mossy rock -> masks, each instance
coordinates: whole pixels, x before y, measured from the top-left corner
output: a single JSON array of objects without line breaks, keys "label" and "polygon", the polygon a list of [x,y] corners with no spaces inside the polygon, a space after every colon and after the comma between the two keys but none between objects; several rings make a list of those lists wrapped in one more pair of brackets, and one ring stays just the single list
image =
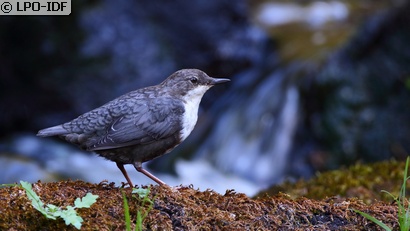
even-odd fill
[{"label": "mossy rock", "polygon": [[362,164],[358,163],[348,168],[320,173],[309,180],[300,180],[294,183],[288,182],[274,186],[258,194],[257,197],[261,197],[265,195],[275,195],[280,192],[289,194],[292,198],[305,197],[313,199],[323,199],[327,197],[333,197],[350,198],[354,197],[364,201],[365,203],[369,204],[376,200],[388,202],[392,202],[393,198],[381,190],[384,190],[398,197],[403,181],[403,175],[405,167],[405,163],[392,160],[368,164]]},{"label": "mossy rock", "polygon": [[[350,210],[353,208],[370,213],[390,226],[397,228],[397,206],[389,203],[377,202],[371,205],[367,205],[358,199],[350,199],[344,200],[332,198],[323,200],[317,200],[304,198],[292,199],[289,195],[281,194],[253,199],[243,194],[228,190],[224,195],[208,190],[202,192],[191,187],[183,187],[151,186],[149,198],[155,202],[143,222],[144,230],[314,230],[381,230],[376,225]],[[142,204],[138,196],[134,197],[130,188],[119,188],[105,182],[98,184],[92,184],[79,181],[63,181],[54,183],[44,183],[38,182],[33,185],[33,189],[40,197],[44,203],[63,207],[73,205],[75,198],[80,198],[89,193],[99,196],[96,203],[89,208],[77,209],[78,213],[84,220],[81,230],[125,230],[124,210],[122,192],[124,192],[128,200],[132,229],[134,229],[138,211],[149,211],[149,203]],[[0,188],[0,230],[77,230],[72,226],[66,226],[62,219],[53,220],[48,219],[35,209],[25,194],[25,190],[17,186]]]}]

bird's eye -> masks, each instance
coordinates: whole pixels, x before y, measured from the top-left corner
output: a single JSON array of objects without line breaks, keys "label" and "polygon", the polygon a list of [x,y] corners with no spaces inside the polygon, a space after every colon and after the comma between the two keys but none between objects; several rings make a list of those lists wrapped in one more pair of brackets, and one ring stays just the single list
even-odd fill
[{"label": "bird's eye", "polygon": [[198,78],[196,77],[191,77],[190,79],[191,83],[197,84],[196,83],[198,82]]}]

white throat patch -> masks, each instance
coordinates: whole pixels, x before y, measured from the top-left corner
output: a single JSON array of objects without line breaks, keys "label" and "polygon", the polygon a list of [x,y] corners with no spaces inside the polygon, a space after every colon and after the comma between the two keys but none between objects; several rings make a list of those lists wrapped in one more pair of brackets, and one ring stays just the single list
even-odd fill
[{"label": "white throat patch", "polygon": [[185,109],[185,111],[182,118],[182,129],[180,134],[181,138],[181,142],[187,138],[194,128],[197,121],[198,115],[198,110],[200,102],[202,98],[205,93],[211,86],[199,86],[191,90],[183,97]]}]

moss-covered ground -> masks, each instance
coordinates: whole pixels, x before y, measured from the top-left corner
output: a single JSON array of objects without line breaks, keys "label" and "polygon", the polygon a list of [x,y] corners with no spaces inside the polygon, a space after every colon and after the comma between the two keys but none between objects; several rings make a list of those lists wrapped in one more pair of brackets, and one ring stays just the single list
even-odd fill
[{"label": "moss-covered ground", "polygon": [[403,173],[406,163],[392,160],[393,161],[384,161],[366,165],[358,163],[350,167],[318,174],[310,180],[300,180],[296,182],[286,182],[272,187],[258,194],[257,197],[262,196],[266,194],[270,195],[274,195],[281,191],[291,195],[292,198],[305,197],[312,199],[319,199],[336,196],[343,198],[350,198],[354,197],[362,200],[369,205],[375,200],[379,200],[387,202],[393,202],[393,199],[387,194],[382,192],[382,190],[388,191],[394,195],[398,195],[403,182]]},{"label": "moss-covered ground", "polygon": [[[143,223],[144,230],[381,230],[378,226],[352,211],[353,208],[369,213],[397,230],[397,206],[386,198],[380,193],[380,189],[385,189],[394,193],[400,186],[404,163],[392,161],[368,165],[356,165],[346,169],[320,174],[315,178],[308,181],[299,181],[294,184],[288,183],[276,186],[269,191],[263,192],[254,198],[250,198],[243,194],[228,190],[224,195],[209,190],[203,191],[197,190],[193,187],[183,187],[151,186],[150,197],[155,203]],[[149,203],[142,205],[140,199],[132,193],[130,188],[119,188],[109,183],[92,184],[81,181],[62,181],[54,183],[44,183],[38,182],[33,184],[33,188],[40,197],[43,202],[63,207],[73,204],[75,199],[84,196],[89,192],[99,196],[96,203],[89,208],[78,209],[78,213],[84,220],[81,230],[125,230],[124,208],[123,204],[122,191],[127,195],[132,224],[134,228],[138,210],[143,211],[149,209]],[[52,220],[46,218],[32,206],[23,189],[17,186],[0,188],[0,230],[77,230],[72,226],[66,226],[62,219]]]}]

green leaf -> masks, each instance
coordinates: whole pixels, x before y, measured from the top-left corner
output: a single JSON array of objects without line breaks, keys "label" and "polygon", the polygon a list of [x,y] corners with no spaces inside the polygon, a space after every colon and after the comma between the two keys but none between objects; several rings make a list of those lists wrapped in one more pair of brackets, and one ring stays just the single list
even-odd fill
[{"label": "green leaf", "polygon": [[0,184],[0,188],[6,187],[10,187],[17,186],[17,184]]},{"label": "green leaf", "polygon": [[94,195],[90,193],[87,193],[82,199],[78,198],[75,200],[74,204],[76,208],[88,208],[93,204],[95,203],[97,198],[99,197],[98,195]]},{"label": "green leaf", "polygon": [[30,183],[24,181],[20,181],[21,186],[25,189],[26,193],[27,196],[32,203],[32,206],[41,213],[48,218],[51,219],[55,220],[56,218],[57,217],[52,214],[48,213],[49,212],[45,209],[44,204],[41,200],[39,196],[33,191],[32,186]]},{"label": "green leaf", "polygon": [[150,192],[150,188],[145,188],[147,189],[141,188],[137,188],[139,189],[133,188],[132,193],[137,193],[141,199],[142,198],[143,198],[148,196]]},{"label": "green leaf", "polygon": [[358,213],[364,217],[378,225],[382,228],[387,231],[391,231],[392,229],[382,222],[376,218],[372,216],[371,215],[361,211],[353,209],[354,212]]},{"label": "green leaf", "polygon": [[142,231],[143,229],[142,225],[143,221],[142,214],[141,216],[141,211],[137,211],[136,227],[138,231]]},{"label": "green leaf", "polygon": [[45,210],[47,213],[48,214],[52,214],[52,216],[56,217],[56,218],[60,216],[60,210],[62,209],[56,206],[51,204],[47,204]]},{"label": "green leaf", "polygon": [[131,222],[129,208],[128,201],[124,192],[124,191],[121,190],[123,198],[124,214],[125,221],[126,227],[126,231],[131,231]]},{"label": "green leaf", "polygon": [[82,224],[83,220],[77,213],[75,209],[78,208],[89,208],[92,204],[96,202],[98,195],[94,195],[88,192],[83,198],[77,198],[75,201],[75,206],[67,206],[64,210],[54,205],[50,204],[44,205],[39,196],[34,192],[30,183],[22,181],[20,181],[22,187],[25,189],[27,197],[31,200],[33,207],[39,211],[48,218],[55,220],[56,218],[60,217],[65,220],[65,224],[68,225],[72,224],[75,228],[80,229]]},{"label": "green leaf", "polygon": [[68,225],[72,224],[75,228],[80,229],[82,224],[83,220],[77,213],[72,206],[67,206],[66,210],[62,210],[61,213],[60,217],[64,219],[65,220],[65,224]]},{"label": "green leaf", "polygon": [[138,194],[140,199],[142,199],[142,201],[140,201],[140,206],[142,207],[147,203],[149,203],[149,208],[145,211],[143,212],[142,208],[137,211],[136,224],[136,230],[139,230],[137,231],[143,230],[143,220],[145,219],[149,212],[151,210],[154,203],[148,196],[149,196],[150,191],[150,187],[146,188],[137,188],[139,189],[134,188],[132,192]]},{"label": "green leaf", "polygon": [[20,181],[21,185],[25,190],[28,197],[32,202],[34,207],[37,209],[44,209],[44,203],[41,201],[39,196],[33,191],[32,186],[30,183],[24,181]]}]

